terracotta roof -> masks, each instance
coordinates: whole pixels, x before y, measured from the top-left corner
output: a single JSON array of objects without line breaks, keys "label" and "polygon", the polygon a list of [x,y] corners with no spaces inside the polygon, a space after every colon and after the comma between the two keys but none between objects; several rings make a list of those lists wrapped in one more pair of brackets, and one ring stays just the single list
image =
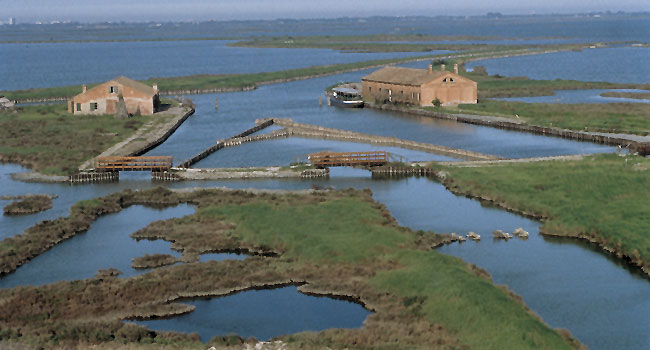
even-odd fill
[{"label": "terracotta roof", "polygon": [[154,95],[158,92],[157,91],[153,89],[153,87],[133,80],[123,76],[121,76],[111,80],[125,86],[126,86],[139,91],[143,93]]},{"label": "terracotta roof", "polygon": [[428,82],[446,72],[436,70],[430,75],[427,70],[410,68],[394,67],[387,66],[368,75],[362,78],[362,80],[366,80],[404,85],[413,85],[418,86]]}]

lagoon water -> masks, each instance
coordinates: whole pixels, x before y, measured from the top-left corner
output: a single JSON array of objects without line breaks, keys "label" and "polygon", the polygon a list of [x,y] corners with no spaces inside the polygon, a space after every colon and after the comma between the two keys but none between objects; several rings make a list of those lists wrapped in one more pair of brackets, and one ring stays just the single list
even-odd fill
[{"label": "lagoon water", "polygon": [[533,79],[552,80],[557,79],[587,81],[604,81],[618,83],[627,83],[650,84],[650,65],[644,63],[650,61],[650,47],[626,47],[614,47],[590,49],[585,49],[579,52],[572,51],[552,53],[541,55],[522,56],[475,61],[469,63],[465,66],[470,69],[476,66],[484,66],[489,74],[498,74],[509,77],[518,76],[525,76]]},{"label": "lagoon water", "polygon": [[[266,49],[231,47],[226,45],[233,41],[220,40],[187,41],[111,42],[0,44],[0,57],[2,57],[0,91],[56,86],[90,84],[104,81],[123,75],[133,79],[143,79],[204,74],[257,73],[308,67],[312,66],[411,56],[421,56],[427,54],[422,52],[402,53],[347,53],[326,49],[292,49],[272,48]],[[429,54],[442,53],[447,51],[436,51]]]},{"label": "lagoon water", "polygon": [[259,340],[266,341],[276,336],[306,331],[318,331],[330,328],[359,328],[370,313],[361,306],[351,302],[322,297],[309,296],[298,292],[297,287],[282,287],[284,288],[244,291],[231,296],[178,302],[195,306],[195,311],[174,318],[140,321],[135,321],[154,330],[179,331],[188,333],[197,332],[205,343],[215,336],[237,334],[245,338],[254,337]]},{"label": "lagoon water", "polygon": [[65,280],[73,280],[91,278],[101,269],[115,268],[121,271],[123,277],[130,277],[142,272],[131,267],[131,259],[149,254],[169,254],[180,258],[180,253],[170,250],[171,243],[160,240],[143,240],[137,241],[128,235],[146,226],[153,221],[182,217],[194,213],[194,208],[188,205],[180,205],[160,210],[137,206],[128,207],[117,213],[108,215],[98,218],[87,232],[76,235],[33,259],[29,263],[22,266],[12,273],[0,279],[0,289],[22,285],[40,285]]},{"label": "lagoon water", "polygon": [[[254,126],[256,119],[265,117],[290,118],[297,122],[384,136],[392,136],[409,140],[424,142],[511,158],[518,158],[557,155],[614,152],[614,147],[595,144],[441,120],[392,112],[379,111],[372,109],[344,109],[335,107],[319,106],[318,99],[323,93],[325,87],[344,81],[356,81],[372,70],[366,70],[332,76],[293,82],[262,86],[254,91],[195,95],[191,97],[197,106],[196,113],[185,122],[182,127],[163,144],[147,154],[150,155],[173,155],[175,165],[197,154],[216,143],[220,139],[228,138]],[[295,161],[294,156],[302,156],[302,161],[306,160],[306,154],[320,146],[324,150],[329,148],[342,150],[343,143],[328,141],[313,141],[307,150],[295,139],[257,142],[218,151],[201,162],[196,166],[222,166],[287,165],[289,161]],[[259,157],[256,152],[278,151],[255,164],[243,158],[240,149],[251,150],[246,157]],[[424,157],[409,151],[395,152],[413,161]],[[362,144],[349,144],[349,151],[364,151],[373,148]],[[214,108],[215,97],[219,102],[219,109]],[[291,153],[290,157],[283,155],[282,151]],[[426,62],[419,62],[420,67],[426,66]],[[266,148],[271,144],[278,147]]]},{"label": "lagoon water", "polygon": [[[632,350],[650,348],[650,285],[647,278],[587,244],[563,239],[551,239],[538,236],[539,223],[450,193],[443,186],[426,178],[372,179],[367,172],[356,169],[333,169],[331,179],[278,180],[280,179],[161,183],[170,188],[226,186],[230,188],[305,189],[316,186],[371,188],[375,199],[385,204],[400,224],[415,229],[463,233],[474,230],[484,237],[482,241],[444,246],[437,251],[454,255],[488,270],[497,284],[506,284],[552,327],[563,327],[592,349],[614,349]],[[253,126],[256,117],[288,117],[300,122],[431,143],[513,158],[614,151],[612,147],[366,109],[347,110],[317,105],[325,87],[341,81],[356,81],[369,70],[268,86],[249,92],[191,96],[198,109],[168,141],[148,154],[153,155],[173,155],[176,163],[200,152],[222,138],[226,138]],[[225,48],[225,42],[206,41],[130,43],[0,44],[1,74],[0,90],[24,87],[63,85],[103,80],[123,73],[136,78],[205,73],[232,73],[284,69],[317,64],[399,56],[407,54],[354,54],[325,50],[253,49]],[[200,333],[203,339],[231,331],[264,339],[301,330],[334,327],[359,327],[368,313],[356,304],[304,296],[292,288],[240,293],[222,298],[191,301],[198,309],[184,316],[147,324],[154,328]],[[187,205],[161,211],[135,206],[97,220],[89,232],[77,236],[49,250],[0,280],[0,287],[93,277],[98,269],[118,267],[128,275],[136,273],[129,268],[131,258],[154,252],[175,254],[164,241],[136,242],[127,235],[154,220],[186,215],[194,211]],[[491,74],[531,76],[540,79],[573,79],[648,83],[648,48],[615,47],[537,56],[528,56],[475,62],[470,65],[484,65]],[[576,40],[648,40],[647,19],[615,21],[605,19],[525,24],[508,20],[468,23],[462,20],[441,28],[414,20],[411,27],[438,34],[504,35],[511,32],[526,38],[573,33]],[[25,170],[17,165],[0,165],[0,196],[33,193],[57,194],[53,208],[41,213],[18,217],[0,216],[0,239],[16,235],[37,222],[67,215],[71,205],[80,200],[106,195],[126,188],[143,189],[159,185],[150,181],[148,174],[123,174],[119,183],[71,186],[64,184],[31,184],[12,181],[7,174]],[[286,165],[313,150],[363,148],[367,145],[304,139],[284,139],[268,142],[259,142],[218,152],[198,164],[207,166]],[[254,324],[257,314],[237,318],[242,307],[255,303],[266,304],[283,300],[303,306],[299,313],[317,317],[315,321],[298,320],[311,328],[298,327],[282,314]],[[520,226],[531,232],[530,240],[492,241],[491,232],[497,228],[510,232]],[[67,57],[72,54],[105,55],[93,62]],[[427,156],[414,151],[394,150],[412,160]],[[61,268],[77,264],[80,253],[90,262],[87,267]],[[48,51],[71,61],[59,63],[47,56]],[[114,245],[128,247],[123,254],[112,256]],[[221,320],[238,321],[236,329],[223,327]],[[113,52],[132,52],[122,60],[112,58]],[[95,69],[101,60],[111,60],[106,70]],[[137,62],[149,59],[160,59],[146,68]],[[351,312],[352,324],[341,323],[347,312]],[[165,53],[166,57],[150,58],[149,53]],[[426,63],[418,62],[410,65],[424,69]],[[219,99],[219,110],[214,109],[215,97]],[[201,260],[223,258],[205,255]],[[227,312],[215,318],[218,309]],[[225,310],[226,304],[236,306]],[[59,64],[59,69],[47,68]]]}]

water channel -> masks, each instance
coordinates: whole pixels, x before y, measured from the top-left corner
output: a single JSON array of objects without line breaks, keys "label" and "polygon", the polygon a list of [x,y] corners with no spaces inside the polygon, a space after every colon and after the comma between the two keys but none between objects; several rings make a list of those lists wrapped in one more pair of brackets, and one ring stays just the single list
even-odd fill
[{"label": "water channel", "polygon": [[[367,172],[353,169],[335,169],[330,179],[302,180],[240,180],[167,183],[170,188],[225,186],[231,188],[304,189],[315,185],[339,188],[371,188],[375,199],[385,204],[400,224],[416,229],[463,233],[474,230],[488,239],[440,248],[441,252],[461,257],[488,270],[498,284],[506,284],[551,326],[566,328],[592,349],[638,349],[650,347],[650,283],[635,270],[627,268],[591,246],[569,240],[547,239],[538,235],[539,223],[502,210],[483,206],[477,201],[453,195],[441,185],[427,178],[371,179]],[[248,93],[210,94],[193,96],[198,111],[170,139],[149,154],[173,155],[176,161],[188,158],[222,138],[228,137],[252,126],[256,117],[292,117],[296,121],[380,135],[393,136],[509,157],[519,157],[602,152],[612,152],[612,147],[399,114],[370,110],[344,110],[318,105],[317,100],[324,87],[336,82],[356,80],[368,72],[356,72],[337,76],[266,86]],[[90,231],[57,246],[0,280],[0,286],[49,283],[55,281],[91,277],[99,268],[120,267],[127,275],[131,258],[153,252],[170,252],[168,244],[163,242],[149,250],[142,242],[129,242],[128,234],[154,220],[185,215],[193,211],[192,207],[182,206],[161,211],[135,206],[99,219]],[[12,181],[8,174],[22,169],[15,165],[1,165],[0,170],[0,195],[47,193],[58,195],[53,208],[35,215],[0,218],[0,238],[12,236],[41,220],[67,215],[70,206],[77,201],[105,195],[126,188],[149,188],[156,185],[149,180],[148,175],[124,175],[119,183],[71,186],[64,184],[35,184]],[[258,142],[244,148],[218,152],[203,161],[211,166],[282,165],[311,150],[306,148],[367,146],[323,141],[285,139],[272,143]],[[254,302],[244,298],[259,299],[259,293],[242,293],[224,298],[196,301],[197,311],[170,320],[170,329],[199,332],[204,337],[223,332],[211,307],[220,303],[244,304]],[[282,315],[254,326],[251,319],[242,322],[251,324],[257,333],[242,328],[227,330],[251,334],[261,339],[296,331]],[[496,229],[510,231],[520,226],[531,232],[530,240],[491,241],[490,232]],[[73,265],[78,253],[85,249],[93,263],[86,272],[64,269],[51,272],[46,265]],[[112,240],[120,246],[133,244],[132,253],[108,259],[99,251]],[[282,152],[292,153],[291,157],[275,156],[271,153],[249,160],[247,155],[277,148]],[[279,296],[294,301],[300,296],[293,290]],[[195,324],[207,321],[215,328],[205,331]],[[93,236],[110,238],[84,246]],[[323,321],[315,321],[319,329],[334,326]],[[286,321],[288,327],[279,330],[271,328]],[[338,313],[328,314],[330,307],[321,312],[337,319]],[[318,314],[314,306],[309,306],[307,314]],[[219,109],[214,108],[214,98],[219,98]],[[143,218],[135,224],[131,218]],[[424,156],[403,152],[412,157]],[[336,322],[335,327],[347,327]],[[358,327],[360,321],[349,327]]]}]

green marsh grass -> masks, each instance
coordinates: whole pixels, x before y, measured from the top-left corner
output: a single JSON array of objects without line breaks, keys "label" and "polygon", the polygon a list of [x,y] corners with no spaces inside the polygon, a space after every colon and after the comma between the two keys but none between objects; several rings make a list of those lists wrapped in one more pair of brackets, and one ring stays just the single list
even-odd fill
[{"label": "green marsh grass", "polygon": [[450,175],[452,180],[446,184],[456,190],[475,195],[486,196],[509,207],[545,217],[542,229],[546,233],[563,236],[585,236],[598,241],[628,256],[636,263],[650,266],[650,200],[650,159],[637,156],[618,156],[613,153],[586,157],[581,160],[549,161],[542,162],[505,164],[479,167],[443,167]]},{"label": "green marsh grass", "polygon": [[68,175],[76,172],[78,168],[84,161],[100,154],[105,150],[116,143],[130,136],[141,126],[153,118],[152,116],[137,116],[127,120],[117,119],[109,115],[87,115],[83,116],[68,114],[66,104],[53,104],[21,107],[15,112],[0,113],[0,156],[6,160],[16,161],[44,174],[61,175]]}]

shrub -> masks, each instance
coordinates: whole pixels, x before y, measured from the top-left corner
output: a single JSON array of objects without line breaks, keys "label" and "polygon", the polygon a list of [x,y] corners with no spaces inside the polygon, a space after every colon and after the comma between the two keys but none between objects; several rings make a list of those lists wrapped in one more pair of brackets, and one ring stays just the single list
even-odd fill
[{"label": "shrub", "polygon": [[440,107],[441,105],[441,100],[440,102],[439,98],[435,98],[432,102],[433,106],[436,107]]}]

